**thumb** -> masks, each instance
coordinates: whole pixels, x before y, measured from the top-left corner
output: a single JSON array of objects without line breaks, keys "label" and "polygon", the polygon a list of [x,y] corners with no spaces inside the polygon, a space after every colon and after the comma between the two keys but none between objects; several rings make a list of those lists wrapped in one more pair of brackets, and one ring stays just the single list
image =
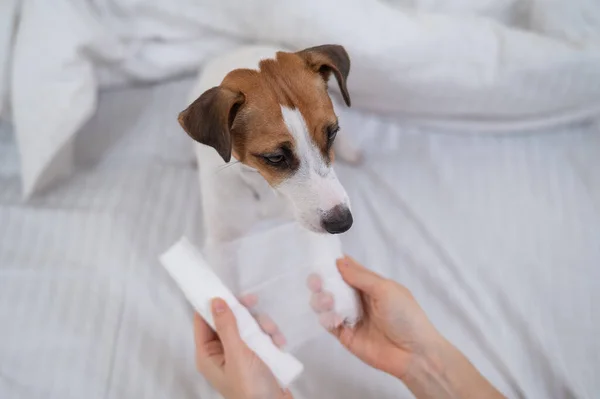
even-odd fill
[{"label": "thumb", "polygon": [[215,327],[216,332],[224,348],[225,354],[231,350],[235,350],[242,342],[237,325],[236,319],[234,314],[230,308],[224,300],[216,297],[212,302],[212,310]]},{"label": "thumb", "polygon": [[343,279],[351,286],[368,295],[375,295],[378,287],[385,279],[377,274],[367,269],[351,258],[347,256],[337,260],[337,266]]}]

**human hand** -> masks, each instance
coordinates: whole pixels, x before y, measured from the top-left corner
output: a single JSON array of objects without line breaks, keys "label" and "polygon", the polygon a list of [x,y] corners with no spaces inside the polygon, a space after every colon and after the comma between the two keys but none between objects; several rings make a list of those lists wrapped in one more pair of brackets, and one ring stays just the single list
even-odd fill
[{"label": "human hand", "polygon": [[281,349],[288,343],[285,337],[271,317],[267,314],[256,311],[258,302],[258,296],[254,294],[248,294],[239,298],[239,302],[248,309],[259,325],[263,332],[269,336],[274,344]]},{"label": "human hand", "polygon": [[[352,328],[343,325],[331,331],[345,347],[367,364],[400,378],[404,377],[414,360],[441,338],[407,288],[391,280],[384,278],[365,268],[347,256],[337,262],[338,269],[346,282],[360,292],[364,312],[362,320]],[[334,299],[331,294],[323,290],[322,281],[317,275],[311,275],[308,280],[309,287],[312,292],[311,307],[318,313],[321,324],[325,326],[332,325],[331,320],[339,317],[333,312]]]},{"label": "human hand", "polygon": [[216,332],[196,313],[194,321],[197,369],[203,374],[213,387],[226,399],[292,399],[291,393],[281,389],[275,377],[264,363],[241,339],[234,314],[222,299],[215,299],[212,304]]}]

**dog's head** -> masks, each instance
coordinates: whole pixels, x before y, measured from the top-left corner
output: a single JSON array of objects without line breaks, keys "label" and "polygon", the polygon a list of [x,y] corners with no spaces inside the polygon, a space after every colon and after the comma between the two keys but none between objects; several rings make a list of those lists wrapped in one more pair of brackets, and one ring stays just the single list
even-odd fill
[{"label": "dog's head", "polygon": [[346,104],[350,107],[350,99],[346,85],[350,64],[348,54],[341,45],[324,45],[293,53],[278,52],[275,59],[261,60],[258,70],[238,69],[231,72],[225,77],[220,86],[214,87],[205,92],[179,115],[179,122],[186,132],[196,141],[214,148],[225,162],[230,162],[232,156],[244,164],[257,170],[272,187],[282,194],[291,202],[297,219],[310,230],[335,234],[347,231],[352,224],[349,200],[332,167],[334,156],[332,146],[339,128],[338,120],[327,90],[327,82],[331,74],[335,76]]}]

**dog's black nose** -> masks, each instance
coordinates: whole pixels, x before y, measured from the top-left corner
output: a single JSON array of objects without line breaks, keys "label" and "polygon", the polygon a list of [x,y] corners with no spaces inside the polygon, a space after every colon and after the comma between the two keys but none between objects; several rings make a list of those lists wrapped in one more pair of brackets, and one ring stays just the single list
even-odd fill
[{"label": "dog's black nose", "polygon": [[322,219],[321,224],[326,231],[331,234],[338,234],[343,233],[349,230],[353,223],[353,218],[351,213],[349,209],[344,206],[338,205],[333,208],[325,213]]}]

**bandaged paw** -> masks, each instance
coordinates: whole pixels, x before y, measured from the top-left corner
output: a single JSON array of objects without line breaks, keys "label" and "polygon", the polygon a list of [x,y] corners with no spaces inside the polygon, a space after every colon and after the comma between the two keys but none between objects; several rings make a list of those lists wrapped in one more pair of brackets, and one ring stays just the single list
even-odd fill
[{"label": "bandaged paw", "polygon": [[343,323],[348,326],[354,326],[359,320],[362,313],[360,298],[356,290],[345,282],[336,265],[336,261],[344,257],[341,248],[341,243],[338,237],[333,235],[316,237],[313,243],[314,256],[310,267],[309,287],[313,296],[316,294],[326,293],[331,296],[331,310],[318,312],[320,324],[329,330],[339,327]]}]

